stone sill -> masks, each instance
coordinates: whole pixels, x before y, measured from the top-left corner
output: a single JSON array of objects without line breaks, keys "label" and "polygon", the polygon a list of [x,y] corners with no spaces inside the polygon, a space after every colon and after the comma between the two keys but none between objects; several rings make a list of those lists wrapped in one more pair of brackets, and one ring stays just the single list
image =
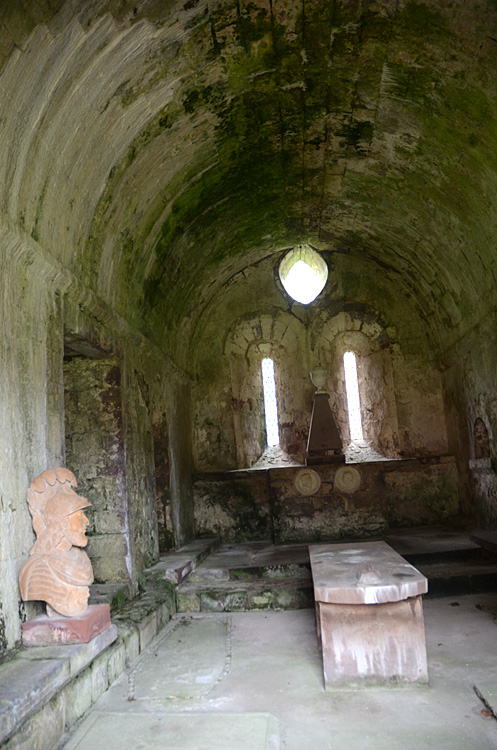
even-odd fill
[{"label": "stone sill", "polygon": [[[412,457],[385,458],[381,460],[364,462],[348,462],[344,464],[328,463],[313,465],[309,467],[318,471],[335,470],[341,465],[355,467],[360,471],[369,467],[374,467],[386,473],[393,471],[402,471],[406,468],[415,468],[421,466],[455,463],[455,457],[451,454],[439,454],[430,456]],[[305,464],[300,465],[278,466],[271,466],[264,469],[256,470],[249,468],[235,469],[223,471],[196,471],[193,476],[193,482],[202,481],[224,481],[228,482],[234,479],[250,477],[257,473],[268,472],[271,477],[275,477],[295,474],[304,468],[308,468]]]},{"label": "stone sill", "polygon": [[155,584],[144,596],[129,603],[111,616],[112,625],[88,644],[23,648],[9,661],[0,666],[0,749],[5,750],[32,750],[35,736],[37,750],[52,750],[58,746],[65,732],[78,721],[117,678],[132,665],[157,634],[169,621],[175,611],[173,587]]}]

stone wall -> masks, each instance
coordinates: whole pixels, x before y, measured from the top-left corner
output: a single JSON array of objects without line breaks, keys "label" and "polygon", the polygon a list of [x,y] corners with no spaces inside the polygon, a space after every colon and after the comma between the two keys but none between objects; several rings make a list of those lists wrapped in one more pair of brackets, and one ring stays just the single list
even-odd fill
[{"label": "stone wall", "polygon": [[87,550],[92,562],[96,582],[102,583],[127,581],[131,587],[133,580],[128,490],[126,479],[126,457],[123,426],[121,371],[115,361],[103,359],[94,360],[84,357],[74,357],[64,365],[65,405],[66,464],[74,473],[78,480],[79,492],[93,504],[87,511],[90,524],[87,534],[89,539]]},{"label": "stone wall", "polygon": [[[347,465],[330,464],[311,467],[319,479],[319,488],[312,494],[306,494],[297,488],[298,475],[307,470],[304,466],[221,474],[202,474],[197,476],[194,486],[196,534],[219,536],[225,543],[271,538],[277,543],[332,541],[347,538],[359,538],[382,535],[389,527],[443,523],[459,514],[458,480],[455,459],[450,456],[426,459],[411,459]],[[350,489],[351,480],[358,482],[357,488]]]},{"label": "stone wall", "polygon": [[[335,3],[312,0],[305,3],[230,0],[128,4],[107,0],[3,4],[0,27],[0,273],[1,295],[0,648],[18,641],[21,619],[35,607],[20,605],[16,575],[34,540],[25,498],[30,481],[45,467],[64,464],[63,339],[101,349],[121,377],[93,388],[92,422],[108,444],[94,451],[88,426],[81,456],[68,443],[68,456],[81,462],[83,478],[120,484],[110,531],[124,530],[127,546],[120,551],[121,572],[136,587],[142,567],[157,556],[159,536],[165,549],[194,535],[191,470],[227,470],[252,466],[265,444],[259,366],[262,355],[275,358],[282,447],[301,462],[305,449],[312,394],[308,370],[324,364],[344,441],[348,436],[341,357],[345,347],[357,348],[363,384],[363,425],[373,447],[391,458],[425,457],[419,478],[398,480],[404,469],[371,476],[372,497],[337,498],[337,511],[328,517],[330,494],[288,498],[301,509],[287,529],[284,484],[276,498],[237,480],[227,499],[202,491],[216,512],[203,514],[201,528],[217,525],[227,538],[270,533],[277,502],[280,538],[318,533],[334,522],[340,533],[389,523],[441,519],[447,509],[436,507],[433,486],[453,509],[452,477],[428,475],[433,456],[456,454],[462,509],[488,525],[497,519],[495,367],[497,187],[495,46],[497,15],[494,4],[481,2],[475,10],[466,0],[418,2]],[[325,289],[309,308],[295,303],[282,291],[277,268],[286,250],[305,241],[321,252],[330,272]],[[88,478],[89,457],[115,451],[120,461],[109,460],[108,471]],[[478,418],[488,430],[490,456],[477,457],[473,443]],[[83,433],[78,415],[69,414],[68,439]],[[100,397],[111,393],[120,415]]]},{"label": "stone wall", "polygon": [[[497,523],[497,447],[495,437],[497,433],[497,401],[495,391],[495,373],[497,366],[497,356],[494,339],[497,322],[497,312],[483,319],[470,333],[446,351],[443,360],[447,411],[450,416],[450,439],[459,458],[458,463],[461,481],[461,494],[466,512],[472,514],[474,523],[482,527],[495,527]],[[485,449],[481,451],[482,435],[482,426],[485,433]]]},{"label": "stone wall", "polygon": [[155,470],[155,489],[157,501],[157,515],[159,535],[159,552],[165,552],[174,547],[174,535],[172,523],[171,508],[170,470],[169,451],[168,428],[166,415],[164,409],[156,409],[152,414],[152,426]]},{"label": "stone wall", "polygon": [[0,298],[2,329],[0,348],[0,463],[0,651],[12,646],[20,636],[20,619],[36,612],[32,604],[24,606],[20,602],[17,577],[20,566],[27,557],[35,539],[25,495],[31,482],[43,469],[62,464],[63,436],[62,359],[63,343],[60,299],[52,292],[55,285],[62,286],[56,268],[48,267],[32,242],[27,242],[5,222],[0,220]]},{"label": "stone wall", "polygon": [[[89,547],[98,580],[123,580],[136,592],[143,569],[158,557],[158,533],[156,481],[156,461],[164,460],[157,473],[161,478],[162,528],[169,534],[169,544],[177,545],[193,535],[190,483],[191,467],[188,427],[180,438],[176,434],[188,421],[188,378],[174,367],[169,358],[97,298],[35,242],[0,216],[0,269],[2,329],[0,352],[0,397],[2,429],[0,433],[0,651],[14,647],[20,636],[21,620],[38,612],[38,603],[21,603],[17,575],[35,540],[26,499],[27,490],[34,477],[47,468],[65,465],[74,470],[82,492],[86,492],[94,505]],[[168,446],[168,422],[177,416],[181,422]],[[162,421],[154,447],[153,421],[159,414]],[[64,343],[68,359],[63,373]]]},{"label": "stone wall", "polygon": [[264,471],[251,471],[208,474],[198,474],[193,484],[195,515],[195,536],[215,536],[227,542],[240,542],[270,539],[272,535],[271,487],[268,473]]}]

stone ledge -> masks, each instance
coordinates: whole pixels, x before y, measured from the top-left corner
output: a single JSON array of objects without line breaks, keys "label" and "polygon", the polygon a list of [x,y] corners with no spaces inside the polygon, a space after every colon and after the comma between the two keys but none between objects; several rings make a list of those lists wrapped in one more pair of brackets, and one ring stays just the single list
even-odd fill
[{"label": "stone ledge", "polygon": [[94,584],[90,588],[90,595],[89,604],[97,604],[108,603],[112,612],[122,607],[129,601],[130,597],[129,588],[127,584]]},{"label": "stone ledge", "polygon": [[63,660],[67,662],[69,671],[68,678],[74,678],[83,670],[101,653],[118,638],[118,628],[112,623],[108,628],[100,633],[91,641],[85,644],[57,645],[40,646],[28,648],[19,652],[17,661],[22,660],[30,662],[36,662],[44,660]]},{"label": "stone ledge", "polygon": [[470,540],[494,555],[497,555],[497,529],[488,529],[486,530],[475,530],[470,533]]},{"label": "stone ledge", "polygon": [[37,739],[37,750],[53,750],[59,743],[65,731],[72,726],[125,670],[129,668],[151,641],[170,619],[175,610],[173,589],[162,581],[160,587],[153,581],[145,595],[128,603],[120,610],[112,614],[113,625],[87,644],[23,648],[8,662],[0,666],[0,749],[5,750],[32,750],[34,735]]},{"label": "stone ledge", "polygon": [[148,572],[154,574],[160,573],[170,584],[178,584],[187,577],[190,573],[196,569],[198,563],[204,559],[215,549],[219,546],[219,540],[215,538],[208,538],[196,540],[181,548],[176,552],[170,553],[163,555],[159,563],[150,568]]},{"label": "stone ledge", "polygon": [[69,660],[59,653],[58,658],[38,659],[36,661],[24,660],[18,657],[0,668],[0,725],[2,729],[1,741],[5,740],[26,718],[48,702],[54,695],[70,679],[70,671]]}]

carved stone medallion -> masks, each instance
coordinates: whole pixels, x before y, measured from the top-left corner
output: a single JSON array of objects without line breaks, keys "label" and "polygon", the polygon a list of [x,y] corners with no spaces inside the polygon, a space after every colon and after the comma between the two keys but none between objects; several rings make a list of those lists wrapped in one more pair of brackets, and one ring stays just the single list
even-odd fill
[{"label": "carved stone medallion", "polygon": [[319,489],[321,485],[321,479],[318,473],[312,469],[306,468],[299,471],[296,476],[294,482],[295,486],[301,495],[311,495],[316,493]]},{"label": "carved stone medallion", "polygon": [[359,488],[361,481],[361,476],[358,470],[349,466],[342,466],[337,471],[335,477],[335,485],[337,489],[344,492],[353,493]]}]

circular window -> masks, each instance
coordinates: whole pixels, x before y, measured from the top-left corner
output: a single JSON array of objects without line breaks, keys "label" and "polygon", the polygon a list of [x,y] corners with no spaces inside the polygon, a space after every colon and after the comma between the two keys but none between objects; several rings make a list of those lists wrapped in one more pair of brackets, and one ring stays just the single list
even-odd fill
[{"label": "circular window", "polygon": [[305,304],[309,304],[318,296],[325,286],[328,276],[328,268],[326,263],[320,255],[307,244],[302,244],[295,247],[285,255],[279,266],[279,275],[285,291],[296,301]]}]

